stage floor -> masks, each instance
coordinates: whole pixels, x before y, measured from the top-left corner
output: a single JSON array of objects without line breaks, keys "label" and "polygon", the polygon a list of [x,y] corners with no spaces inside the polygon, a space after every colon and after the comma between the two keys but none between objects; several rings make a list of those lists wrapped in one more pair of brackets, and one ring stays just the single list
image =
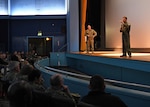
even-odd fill
[{"label": "stage floor", "polygon": [[127,57],[129,56],[125,57],[119,57],[123,54],[121,52],[115,51],[94,51],[94,53],[90,52],[89,53],[83,52],[75,52],[78,54],[83,54],[93,56],[102,56],[110,58],[117,58],[124,59],[135,60],[144,61],[148,61],[149,63],[150,59],[150,53],[132,53],[132,57]]}]

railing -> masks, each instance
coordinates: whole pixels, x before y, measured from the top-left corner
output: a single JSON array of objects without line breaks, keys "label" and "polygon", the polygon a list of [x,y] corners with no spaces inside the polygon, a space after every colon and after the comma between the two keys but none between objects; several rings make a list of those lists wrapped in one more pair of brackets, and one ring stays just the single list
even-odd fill
[{"label": "railing", "polygon": [[61,50],[68,46],[68,43],[67,43],[64,45],[59,49],[58,48],[58,52],[61,52]]},{"label": "railing", "polygon": [[[137,89],[142,89],[140,88],[150,90],[150,86],[141,84],[133,83],[126,82],[114,80],[108,79],[104,79],[106,83],[110,83],[109,84],[111,83],[113,85],[124,87],[130,86],[130,88],[133,87],[137,87]],[[62,70],[57,69],[50,67],[45,67],[47,66],[43,67],[47,70],[54,71],[55,72],[69,76],[80,78],[87,80],[90,80],[91,76],[87,75],[80,74],[69,72]]]},{"label": "railing", "polygon": [[[139,89],[141,89],[150,90],[150,86],[148,85],[146,85],[134,83],[125,82],[121,81],[108,79],[104,79],[106,83],[107,85],[107,83],[110,84],[122,87],[124,87],[129,88],[127,87],[131,88],[135,89],[134,88],[138,90]],[[77,78],[81,78],[85,80],[88,80],[89,81],[91,77],[92,76],[82,74],[74,73],[62,70],[50,67],[46,66],[42,66],[38,65],[39,67],[43,67],[43,69],[45,69],[47,71],[51,71],[55,72],[68,76],[76,77]]]},{"label": "railing", "polygon": [[139,84],[135,83],[124,82],[115,80],[105,79],[106,82],[109,82],[113,84],[114,82],[115,84],[113,85],[117,84],[115,85],[120,84],[120,86],[124,86],[124,85],[136,87],[149,89],[150,91],[150,86],[148,85]]},{"label": "railing", "polygon": [[66,71],[53,68],[45,66],[44,68],[47,70],[53,71],[64,75],[75,77],[84,79],[88,80],[92,77],[91,76],[80,74],[70,72]]}]

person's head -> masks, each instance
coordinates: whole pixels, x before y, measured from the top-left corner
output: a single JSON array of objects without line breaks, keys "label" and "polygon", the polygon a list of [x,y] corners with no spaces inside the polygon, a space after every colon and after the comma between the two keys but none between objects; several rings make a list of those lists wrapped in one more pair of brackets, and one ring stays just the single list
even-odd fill
[{"label": "person's head", "polygon": [[29,75],[29,73],[31,73],[34,68],[31,64],[25,64],[21,69],[20,74],[23,75]]},{"label": "person's head", "polygon": [[21,51],[22,56],[24,53],[24,51]]},{"label": "person's head", "polygon": [[91,30],[91,25],[88,25],[87,28],[89,30]]},{"label": "person's head", "polygon": [[104,91],[105,90],[105,86],[104,79],[99,75],[95,75],[91,77],[89,87],[92,91]]},{"label": "person's head", "polygon": [[58,87],[59,88],[60,87],[61,88],[64,83],[63,84],[63,79],[62,75],[58,74],[54,74],[56,75],[51,76],[50,81],[51,86],[54,87]]},{"label": "person's head", "polygon": [[127,17],[125,16],[124,15],[123,20],[124,23],[127,22]]},{"label": "person's head", "polygon": [[12,54],[17,55],[17,51],[13,51],[15,52]]},{"label": "person's head", "polygon": [[10,61],[8,65],[8,69],[11,71],[21,72],[20,71],[20,62],[16,61]]},{"label": "person's head", "polygon": [[40,71],[36,69],[34,69],[30,72],[32,73],[29,73],[28,77],[28,81],[33,83],[40,84],[42,83],[43,79],[42,80],[42,75]]},{"label": "person's head", "polygon": [[0,53],[0,57],[1,59],[5,59],[6,57],[6,53]]},{"label": "person's head", "polygon": [[8,90],[7,95],[9,101],[10,107],[29,107],[31,103],[32,99],[32,90],[29,84],[30,83],[28,83],[24,81],[18,81],[13,83],[9,86]]}]

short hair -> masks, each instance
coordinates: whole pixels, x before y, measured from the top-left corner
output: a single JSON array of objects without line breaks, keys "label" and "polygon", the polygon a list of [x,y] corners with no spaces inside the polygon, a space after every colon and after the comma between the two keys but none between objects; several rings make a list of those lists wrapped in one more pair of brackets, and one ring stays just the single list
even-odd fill
[{"label": "short hair", "polygon": [[104,90],[105,85],[103,77],[102,77],[99,75],[95,75],[91,77],[90,82],[90,86],[91,90]]},{"label": "short hair", "polygon": [[15,69],[17,66],[20,66],[20,62],[16,61],[10,61],[8,65],[8,69],[11,70]]},{"label": "short hair", "polygon": [[127,17],[125,15],[123,18],[127,19]]},{"label": "short hair", "polygon": [[31,82],[33,82],[35,79],[40,77],[41,76],[41,72],[39,70],[35,69],[34,69],[30,72],[32,73],[29,73],[28,77],[28,81]]},{"label": "short hair", "polygon": [[21,69],[20,74],[23,75],[27,75],[31,73],[34,68],[31,64],[28,64],[24,65]]},{"label": "short hair", "polygon": [[50,79],[51,86],[60,86],[62,81],[63,81],[63,79],[61,75],[60,74],[57,74],[53,75]]},{"label": "short hair", "polygon": [[30,103],[31,105],[32,99],[32,90],[28,82],[24,81],[17,81],[13,83],[9,86],[8,90],[7,95],[9,102],[12,107],[29,107]]}]

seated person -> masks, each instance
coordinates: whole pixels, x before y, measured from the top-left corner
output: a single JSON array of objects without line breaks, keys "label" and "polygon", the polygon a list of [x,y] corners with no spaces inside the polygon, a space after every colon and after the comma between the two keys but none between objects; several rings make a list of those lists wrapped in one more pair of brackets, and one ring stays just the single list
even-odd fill
[{"label": "seated person", "polygon": [[17,61],[10,61],[8,67],[9,71],[7,71],[7,72],[1,79],[2,84],[2,88],[3,92],[2,90],[2,96],[7,96],[7,90],[10,84],[14,82],[15,81],[16,81],[17,76],[20,71],[20,63]]},{"label": "seated person", "polygon": [[23,80],[28,81],[28,76],[32,71],[34,68],[31,64],[27,64],[23,65],[23,66],[20,71],[17,77],[17,80]]},{"label": "seated person", "polygon": [[62,99],[60,98],[65,99],[71,99],[73,103],[74,102],[75,104],[75,101],[70,92],[69,88],[65,85],[64,86],[64,82],[62,81],[64,81],[62,75],[58,74],[53,75],[50,79],[50,83],[51,87],[49,87],[46,91],[46,93],[52,94],[50,95],[56,99],[58,98]]},{"label": "seated person", "polygon": [[8,90],[7,95],[9,101],[9,105],[11,105],[8,107],[31,107],[32,99],[32,90],[29,84],[25,81],[17,81],[13,83],[9,86]]},{"label": "seated person", "polygon": [[101,76],[97,75],[94,75],[90,80],[90,82],[89,87],[91,91],[88,93],[89,94],[85,96],[80,100],[86,103],[88,103],[96,106],[105,107],[127,107],[127,105],[118,97],[105,92],[105,85],[104,80]]},{"label": "seated person", "polygon": [[45,87],[43,85],[43,80],[42,75],[40,71],[36,69],[34,69],[30,72],[32,73],[29,73],[28,77],[28,81],[32,87],[34,91],[35,90],[44,92],[45,91]]},{"label": "seated person", "polygon": [[8,62],[4,59],[6,59],[6,54],[4,53],[0,53],[0,64],[3,65],[8,65]]},{"label": "seated person", "polygon": [[18,74],[20,71],[20,62],[16,61],[10,61],[8,67],[9,70],[3,78],[4,79],[2,80],[9,81],[9,83],[11,83],[16,80],[16,78]]},{"label": "seated person", "polygon": [[20,61],[20,59],[19,59],[17,51],[13,51],[15,52],[11,55],[10,60],[13,61]]}]

